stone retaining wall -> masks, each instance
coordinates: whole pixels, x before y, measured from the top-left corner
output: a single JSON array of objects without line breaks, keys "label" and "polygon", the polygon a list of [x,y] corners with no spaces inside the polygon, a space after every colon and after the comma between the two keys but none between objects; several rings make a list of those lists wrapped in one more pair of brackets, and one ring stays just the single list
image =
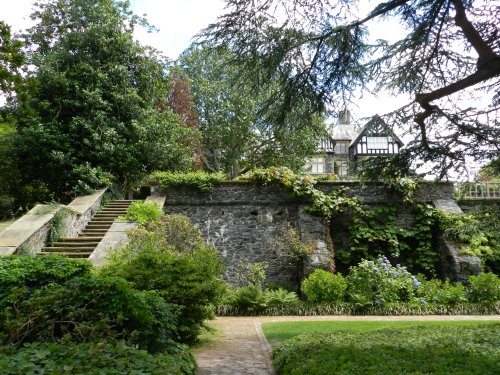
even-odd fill
[{"label": "stone retaining wall", "polygon": [[[204,193],[191,189],[172,189],[166,190],[156,187],[152,189],[152,195],[166,195],[165,212],[186,215],[200,230],[203,237],[219,249],[227,264],[227,280],[234,282],[236,270],[240,261],[256,262],[269,261],[268,282],[292,285],[296,276],[294,268],[282,259],[278,259],[272,250],[272,243],[280,234],[282,229],[287,223],[298,229],[304,241],[316,243],[316,250],[306,267],[306,272],[318,267],[327,268],[331,261],[329,247],[328,228],[324,219],[314,217],[302,211],[307,201],[292,197],[288,189],[276,186],[260,186],[250,182],[225,182],[219,184],[209,191]],[[411,209],[403,205],[399,196],[392,194],[384,187],[373,185],[364,186],[353,182],[325,182],[318,185],[326,193],[337,187],[349,187],[348,195],[362,197],[366,203],[371,205],[393,203],[400,204],[401,208],[398,214],[398,225],[408,227],[413,224],[414,215]],[[423,183],[421,187],[415,194],[415,201],[430,203],[436,199],[450,199],[453,195],[453,185],[449,183]],[[335,220],[346,223],[350,217],[337,215]],[[334,232],[334,238],[341,237],[341,230]]]}]

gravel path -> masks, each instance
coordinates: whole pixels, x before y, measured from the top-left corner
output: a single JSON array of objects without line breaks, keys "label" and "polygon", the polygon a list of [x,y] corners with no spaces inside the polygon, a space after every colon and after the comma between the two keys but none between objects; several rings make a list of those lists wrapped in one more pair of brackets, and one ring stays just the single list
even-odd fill
[{"label": "gravel path", "polygon": [[218,337],[216,341],[202,345],[193,350],[199,366],[198,375],[275,375],[272,365],[270,345],[267,343],[260,327],[261,323],[292,321],[417,321],[484,320],[500,320],[500,315],[449,316],[445,315],[415,316],[335,316],[292,316],[270,317],[222,317],[208,323],[218,331]]}]

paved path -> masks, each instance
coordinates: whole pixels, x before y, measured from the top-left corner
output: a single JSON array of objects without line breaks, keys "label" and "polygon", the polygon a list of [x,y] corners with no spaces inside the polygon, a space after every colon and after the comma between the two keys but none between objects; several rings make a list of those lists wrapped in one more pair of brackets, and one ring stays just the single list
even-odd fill
[{"label": "paved path", "polygon": [[199,347],[193,350],[199,365],[198,375],[274,375],[271,358],[271,348],[265,339],[259,324],[266,322],[297,321],[438,321],[461,320],[500,320],[500,315],[454,316],[439,315],[425,316],[340,316],[293,316],[271,317],[222,317],[208,323],[217,330],[218,336],[215,341]]}]

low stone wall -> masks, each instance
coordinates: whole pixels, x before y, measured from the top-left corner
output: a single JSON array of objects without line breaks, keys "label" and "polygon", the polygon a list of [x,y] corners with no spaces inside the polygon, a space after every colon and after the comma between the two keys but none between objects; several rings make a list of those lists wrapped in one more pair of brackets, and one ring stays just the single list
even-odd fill
[{"label": "low stone wall", "polygon": [[500,199],[462,199],[457,202],[463,212],[467,213],[468,212],[484,208],[491,207],[495,207],[500,208]]},{"label": "low stone wall", "polygon": [[[317,267],[327,268],[332,261],[330,257],[328,232],[330,228],[323,218],[314,217],[304,212],[303,208],[307,201],[292,197],[288,189],[276,186],[262,186],[249,182],[225,182],[219,184],[209,191],[204,193],[191,189],[172,189],[166,190],[156,187],[152,189],[152,195],[166,195],[165,212],[186,215],[200,230],[202,236],[220,250],[226,262],[227,268],[226,277],[230,282],[234,282],[237,268],[241,261],[255,262],[266,261],[270,263],[267,276],[269,282],[292,285],[296,277],[295,268],[276,256],[272,249],[272,244],[280,235],[282,229],[288,224],[297,229],[304,241],[316,243],[316,250],[306,267],[306,273]],[[385,187],[374,185],[365,186],[355,182],[325,182],[318,185],[323,191],[328,192],[337,187],[347,187],[351,196],[362,197],[366,203],[371,205],[393,203],[402,205],[398,215],[398,224],[407,227],[413,225],[414,217],[412,210],[403,205],[400,197],[389,192]],[[449,199],[453,197],[453,185],[449,183],[423,183],[421,187],[415,194],[415,201],[430,203],[436,199]],[[338,215],[335,220],[346,222],[350,217]],[[333,237],[337,237],[341,234],[336,231]]]},{"label": "low stone wall", "polygon": [[[25,253],[36,254],[46,245],[53,219],[60,207],[55,207],[51,210],[49,205],[37,205],[31,210],[6,229],[0,235],[0,255],[10,255],[16,253]],[[87,224],[95,212],[99,209],[103,195],[106,189],[101,189],[92,194],[75,198],[67,207],[69,212],[65,219],[63,225],[66,229],[65,236],[70,237],[76,237]]]}]

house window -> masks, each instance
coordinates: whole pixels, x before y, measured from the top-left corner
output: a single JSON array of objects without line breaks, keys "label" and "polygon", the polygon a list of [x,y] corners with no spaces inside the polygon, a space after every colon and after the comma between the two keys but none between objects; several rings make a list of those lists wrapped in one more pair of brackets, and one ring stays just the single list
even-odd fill
[{"label": "house window", "polygon": [[310,173],[315,174],[324,174],[325,172],[325,159],[322,157],[314,157],[316,158],[311,158],[309,163],[311,167],[310,169]]},{"label": "house window", "polygon": [[336,154],[344,154],[344,156],[347,152],[347,148],[345,143],[338,143],[335,145],[334,152]]},{"label": "house window", "polygon": [[367,137],[367,145],[368,149],[382,149],[387,150],[388,148],[388,137]]},{"label": "house window", "polygon": [[348,162],[344,161],[340,161],[342,162],[336,162],[336,172],[337,176],[342,177],[346,176],[348,173]]}]

